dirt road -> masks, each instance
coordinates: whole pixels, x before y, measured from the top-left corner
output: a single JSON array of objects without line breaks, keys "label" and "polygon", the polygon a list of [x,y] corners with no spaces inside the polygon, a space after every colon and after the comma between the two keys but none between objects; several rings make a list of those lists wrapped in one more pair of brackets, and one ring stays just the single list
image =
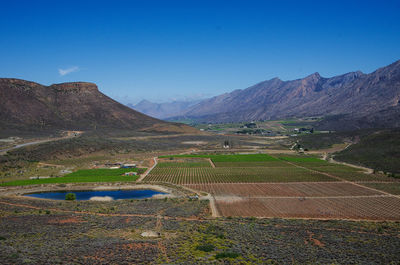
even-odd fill
[{"label": "dirt road", "polygon": [[39,140],[31,141],[16,145],[16,146],[0,150],[0,155],[3,154],[7,153],[9,151],[24,147],[33,145],[40,144],[48,142],[56,141],[71,138],[76,137],[82,134],[82,132],[77,132],[75,133],[67,133],[66,136],[54,138],[50,138]]}]

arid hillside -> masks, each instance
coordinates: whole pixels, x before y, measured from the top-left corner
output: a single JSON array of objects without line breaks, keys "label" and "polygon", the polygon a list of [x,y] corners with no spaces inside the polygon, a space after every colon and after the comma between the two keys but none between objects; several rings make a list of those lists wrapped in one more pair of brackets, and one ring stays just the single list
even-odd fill
[{"label": "arid hillside", "polygon": [[56,84],[50,86],[46,86],[25,80],[2,78],[0,81],[0,124],[2,130],[49,130],[53,129],[72,130],[84,130],[119,129],[151,132],[176,133],[197,133],[196,129],[185,125],[174,123],[165,122],[145,115],[119,103],[100,92],[95,84],[84,82],[79,82]]}]

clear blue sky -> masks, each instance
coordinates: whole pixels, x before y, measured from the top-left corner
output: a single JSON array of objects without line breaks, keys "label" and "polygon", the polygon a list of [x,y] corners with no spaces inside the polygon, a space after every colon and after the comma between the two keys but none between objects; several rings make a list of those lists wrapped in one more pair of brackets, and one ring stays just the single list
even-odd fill
[{"label": "clear blue sky", "polygon": [[88,81],[97,83],[102,92],[124,103],[147,99],[155,101],[211,96],[247,87],[261,81],[276,77],[286,80],[300,78],[317,71],[323,76],[327,77],[352,71],[359,70],[367,73],[400,59],[400,1],[235,1],[231,0],[221,1],[171,1],[72,1],[26,1],[1,1],[0,32],[0,77],[15,77],[47,84],[71,81]]}]

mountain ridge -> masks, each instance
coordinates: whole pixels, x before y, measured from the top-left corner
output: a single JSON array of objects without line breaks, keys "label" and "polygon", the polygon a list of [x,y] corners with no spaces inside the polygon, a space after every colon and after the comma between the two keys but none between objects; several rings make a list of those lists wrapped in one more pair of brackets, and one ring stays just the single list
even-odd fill
[{"label": "mountain ridge", "polygon": [[275,78],[260,82],[247,88],[226,93],[204,100],[195,105],[178,117],[174,117],[174,119],[186,118],[201,122],[231,122],[255,120],[263,120],[292,118],[310,116],[320,116],[350,114],[355,114],[359,118],[397,105],[400,98],[400,60],[387,66],[380,68],[369,74],[365,74],[360,71],[351,72],[328,78],[323,77],[317,72],[300,79],[285,81]]},{"label": "mountain ridge", "polygon": [[72,82],[57,84],[46,86],[30,81],[13,78],[0,78],[0,96],[1,100],[0,111],[0,120],[1,128],[8,128],[27,130],[44,130],[48,129],[71,130],[119,129],[152,132],[169,132],[180,133],[189,132],[194,133],[198,130],[182,124],[165,122],[148,116],[121,104],[100,92],[96,84],[88,82]]}]

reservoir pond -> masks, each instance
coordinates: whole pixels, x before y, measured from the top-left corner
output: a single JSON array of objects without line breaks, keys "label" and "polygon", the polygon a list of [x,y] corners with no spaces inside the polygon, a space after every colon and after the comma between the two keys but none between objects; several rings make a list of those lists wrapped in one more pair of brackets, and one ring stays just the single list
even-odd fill
[{"label": "reservoir pond", "polygon": [[76,196],[76,200],[92,200],[105,201],[123,199],[139,199],[150,198],[154,195],[163,194],[167,194],[165,193],[152,190],[141,190],[137,189],[135,190],[112,190],[102,191],[98,190],[94,191],[64,191],[50,192],[46,192],[27,194],[24,196],[46,199],[61,200],[65,200],[66,194],[69,193],[74,193]]}]

